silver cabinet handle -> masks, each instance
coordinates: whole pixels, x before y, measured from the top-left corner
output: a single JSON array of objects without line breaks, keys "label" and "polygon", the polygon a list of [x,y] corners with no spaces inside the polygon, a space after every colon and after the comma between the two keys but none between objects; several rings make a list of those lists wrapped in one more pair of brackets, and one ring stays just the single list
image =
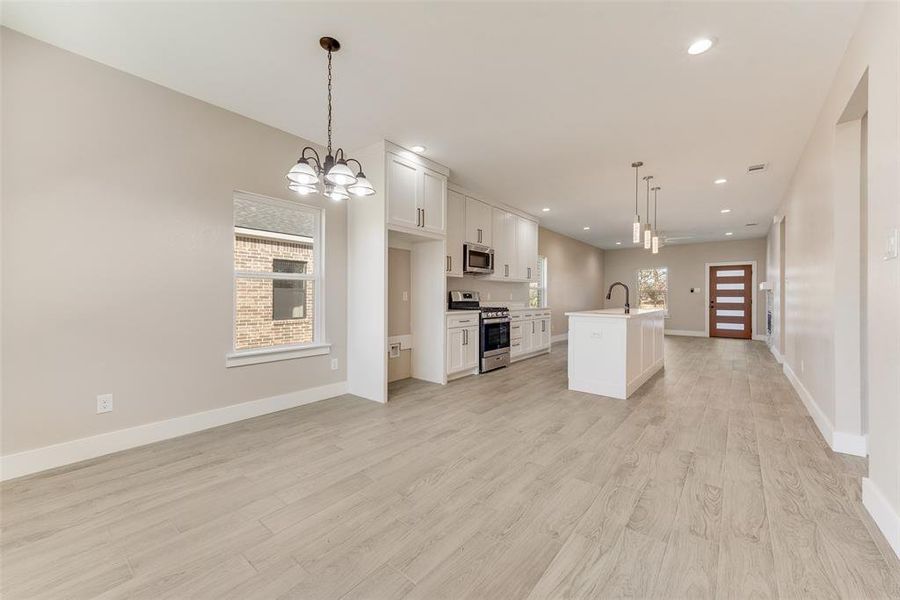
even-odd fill
[{"label": "silver cabinet handle", "polygon": [[425,227],[426,219],[425,208],[421,209],[422,213],[422,227]]},{"label": "silver cabinet handle", "polygon": [[482,241],[482,229],[478,228],[480,229],[477,229],[477,238],[478,243],[481,243]]},{"label": "silver cabinet handle", "polygon": [[535,332],[534,321],[532,321],[532,334],[536,333]]},{"label": "silver cabinet handle", "polygon": [[448,256],[449,262],[449,267],[448,271],[452,272],[453,268],[452,261],[452,255],[450,256]]},{"label": "silver cabinet handle", "polygon": [[541,331],[544,332],[546,331],[545,326],[546,326],[546,322],[542,320],[542,327]]},{"label": "silver cabinet handle", "polygon": [[463,329],[463,345],[467,345],[467,337],[468,337],[466,329]]},{"label": "silver cabinet handle", "polygon": [[527,270],[527,278],[530,279],[531,279],[531,267],[528,267]]}]

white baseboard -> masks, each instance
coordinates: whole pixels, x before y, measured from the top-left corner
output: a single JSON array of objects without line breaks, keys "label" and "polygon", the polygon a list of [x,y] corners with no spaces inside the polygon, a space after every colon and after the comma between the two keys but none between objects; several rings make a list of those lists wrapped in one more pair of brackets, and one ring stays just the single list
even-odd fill
[{"label": "white baseboard", "polygon": [[784,363],[784,359],[780,353],[774,345],[770,345],[769,347],[770,351],[773,355],[777,363],[782,364]]},{"label": "white baseboard", "polygon": [[677,330],[667,329],[664,331],[665,335],[683,336],[694,337],[708,337],[707,333],[703,331],[681,330]]},{"label": "white baseboard", "polygon": [[756,341],[762,341],[766,342],[768,339],[766,335],[764,335],[756,334],[752,336],[752,339]]},{"label": "white baseboard", "polygon": [[867,477],[863,477],[862,482],[862,502],[896,554],[900,559],[900,516],[893,508],[890,503],[878,487]]},{"label": "white baseboard", "polygon": [[841,453],[864,457],[868,456],[867,447],[867,435],[854,434],[836,431],[833,433],[831,446],[833,451]]},{"label": "white baseboard", "polygon": [[819,407],[810,393],[796,375],[787,362],[783,362],[783,371],[798,394],[817,427],[832,450],[837,452],[865,457],[867,453],[867,438],[863,435],[835,431],[832,423],[828,417]]},{"label": "white baseboard", "polygon": [[339,382],[331,384],[233,405],[217,409],[173,418],[25,451],[0,457],[0,481],[11,479],[120,451],[283,410],[315,402],[347,393],[347,382]]},{"label": "white baseboard", "polygon": [[551,337],[551,343],[556,343],[566,341],[568,340],[568,333],[562,333],[564,334],[559,334]]}]

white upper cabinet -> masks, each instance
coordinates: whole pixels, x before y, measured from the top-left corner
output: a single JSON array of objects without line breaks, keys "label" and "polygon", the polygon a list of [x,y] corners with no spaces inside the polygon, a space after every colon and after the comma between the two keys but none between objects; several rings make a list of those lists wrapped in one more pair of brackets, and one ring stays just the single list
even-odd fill
[{"label": "white upper cabinet", "polygon": [[391,153],[386,154],[386,189],[388,220],[391,224],[414,228],[418,227],[420,222],[420,213],[417,199],[418,193],[419,167],[415,164]]},{"label": "white upper cabinet", "polygon": [[387,216],[388,224],[399,228],[423,231],[434,234],[445,234],[446,227],[447,177],[443,174],[391,152],[386,152],[386,180]]},{"label": "white upper cabinet", "polygon": [[445,219],[447,195],[447,178],[443,175],[426,168],[420,168],[422,191],[418,208],[422,210],[421,217],[422,226],[425,230],[435,233],[446,233],[446,223]]},{"label": "white upper cabinet", "polygon": [[494,254],[494,279],[518,279],[518,256],[517,251],[516,216],[504,210],[497,208],[492,208],[492,230]]},{"label": "white upper cabinet", "polygon": [[516,231],[517,271],[515,277],[522,280],[536,281],[537,277],[538,235],[538,223],[519,216],[515,216],[516,224]]},{"label": "white upper cabinet", "polygon": [[492,207],[474,198],[466,197],[465,223],[465,243],[479,244],[487,246],[492,246]]},{"label": "white upper cabinet", "polygon": [[450,190],[447,199],[447,236],[446,241],[447,263],[446,268],[448,276],[463,277],[463,254],[465,239],[466,217],[466,198],[463,194]]}]

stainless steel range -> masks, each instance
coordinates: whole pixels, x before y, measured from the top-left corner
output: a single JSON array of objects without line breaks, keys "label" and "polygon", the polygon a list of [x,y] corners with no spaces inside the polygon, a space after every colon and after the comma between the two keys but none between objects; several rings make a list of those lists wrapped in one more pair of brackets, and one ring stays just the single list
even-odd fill
[{"label": "stainless steel range", "polygon": [[480,305],[480,297],[478,292],[453,290],[449,294],[449,309],[454,310],[476,310],[480,312],[480,363],[479,372],[484,373],[510,365],[510,319],[508,307],[485,307]]}]

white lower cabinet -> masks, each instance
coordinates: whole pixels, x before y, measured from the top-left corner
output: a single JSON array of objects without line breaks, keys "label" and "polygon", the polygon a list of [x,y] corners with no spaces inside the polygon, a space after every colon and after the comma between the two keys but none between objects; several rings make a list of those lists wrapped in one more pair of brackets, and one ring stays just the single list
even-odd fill
[{"label": "white lower cabinet", "polygon": [[477,372],[479,364],[479,337],[478,316],[470,317],[448,317],[446,360],[447,360],[446,371],[448,375],[470,371]]},{"label": "white lower cabinet", "polygon": [[549,351],[551,338],[550,315],[550,310],[541,309],[529,311],[511,311],[511,360]]}]

